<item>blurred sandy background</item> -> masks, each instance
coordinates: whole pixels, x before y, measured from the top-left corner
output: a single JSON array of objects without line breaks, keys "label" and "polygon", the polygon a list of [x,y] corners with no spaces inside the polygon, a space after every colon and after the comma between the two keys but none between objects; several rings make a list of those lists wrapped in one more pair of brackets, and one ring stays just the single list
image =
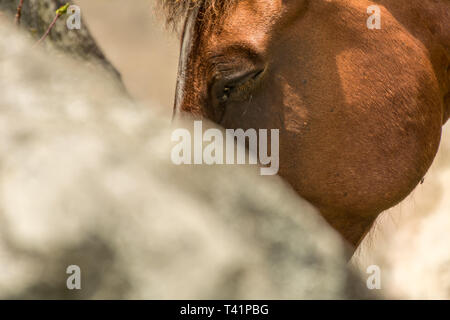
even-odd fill
[{"label": "blurred sandy background", "polygon": [[76,2],[81,8],[82,15],[95,38],[107,57],[121,73],[126,86],[132,96],[148,105],[161,105],[163,115],[170,117],[172,111],[179,51],[178,39],[176,35],[169,32],[165,28],[161,17],[155,15],[153,0],[135,0],[126,2],[122,0],[77,0]]}]

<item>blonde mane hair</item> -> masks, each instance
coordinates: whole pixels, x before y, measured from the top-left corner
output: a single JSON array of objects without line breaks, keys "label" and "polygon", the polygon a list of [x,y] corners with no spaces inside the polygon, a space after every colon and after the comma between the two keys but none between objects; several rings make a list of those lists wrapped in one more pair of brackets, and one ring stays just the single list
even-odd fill
[{"label": "blonde mane hair", "polygon": [[183,22],[189,13],[193,10],[199,8],[199,12],[200,18],[204,24],[210,24],[219,18],[224,16],[229,10],[238,0],[157,0],[157,8],[163,13],[167,25],[176,28],[179,26],[180,22]]}]

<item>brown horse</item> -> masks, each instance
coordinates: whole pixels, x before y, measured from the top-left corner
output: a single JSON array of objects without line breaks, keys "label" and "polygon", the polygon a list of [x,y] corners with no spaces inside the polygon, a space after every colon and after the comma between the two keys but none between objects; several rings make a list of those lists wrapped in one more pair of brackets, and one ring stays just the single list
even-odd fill
[{"label": "brown horse", "polygon": [[[175,114],[185,112],[211,119],[226,128],[280,128],[280,174],[303,197],[319,208],[324,217],[351,243],[357,244],[380,212],[395,205],[411,192],[422,179],[432,162],[439,146],[441,129],[450,114],[450,0],[221,0],[163,0],[171,22],[182,20],[184,25],[175,107]],[[372,4],[380,9],[380,29],[369,28],[367,22]]]}]

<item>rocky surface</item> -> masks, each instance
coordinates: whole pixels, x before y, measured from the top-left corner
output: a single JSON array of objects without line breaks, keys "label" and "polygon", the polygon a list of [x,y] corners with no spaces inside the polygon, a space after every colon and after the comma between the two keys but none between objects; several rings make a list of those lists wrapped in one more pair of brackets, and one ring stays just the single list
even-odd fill
[{"label": "rocky surface", "polygon": [[[100,65],[111,73],[112,76],[120,81],[120,74],[111,64],[107,59],[102,51],[97,45],[90,32],[83,20],[81,30],[68,30],[66,23],[67,15],[63,15],[57,22],[47,38],[42,44],[48,50],[56,50],[55,55],[59,52],[70,55],[74,58],[89,64]],[[20,28],[28,33],[35,42],[45,33],[55,16],[55,11],[66,3],[71,3],[76,4],[72,1],[58,0],[26,0],[23,5],[22,14],[20,21]],[[16,14],[19,0],[0,0],[0,12],[3,13],[1,19],[13,21]]]}]

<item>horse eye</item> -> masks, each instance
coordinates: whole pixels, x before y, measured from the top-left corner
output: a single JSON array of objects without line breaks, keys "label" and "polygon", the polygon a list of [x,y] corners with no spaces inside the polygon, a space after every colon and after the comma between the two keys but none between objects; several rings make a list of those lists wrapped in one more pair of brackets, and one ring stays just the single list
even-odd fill
[{"label": "horse eye", "polygon": [[226,112],[228,104],[231,102],[243,102],[249,99],[256,87],[263,73],[264,69],[259,69],[255,70],[237,73],[219,78],[213,82],[209,92],[209,96],[210,102],[206,111],[209,117],[214,121],[220,124]]},{"label": "horse eye", "polygon": [[253,70],[249,72],[242,72],[228,78],[217,83],[215,92],[214,92],[220,104],[223,104],[230,100],[230,98],[237,101],[241,100],[245,100],[244,96],[240,97],[239,93],[243,87],[247,86],[251,82],[255,82],[260,75],[262,74],[263,70]]},{"label": "horse eye", "polygon": [[222,97],[221,96],[220,100],[222,103],[227,102],[230,97],[233,87],[224,87]]}]

